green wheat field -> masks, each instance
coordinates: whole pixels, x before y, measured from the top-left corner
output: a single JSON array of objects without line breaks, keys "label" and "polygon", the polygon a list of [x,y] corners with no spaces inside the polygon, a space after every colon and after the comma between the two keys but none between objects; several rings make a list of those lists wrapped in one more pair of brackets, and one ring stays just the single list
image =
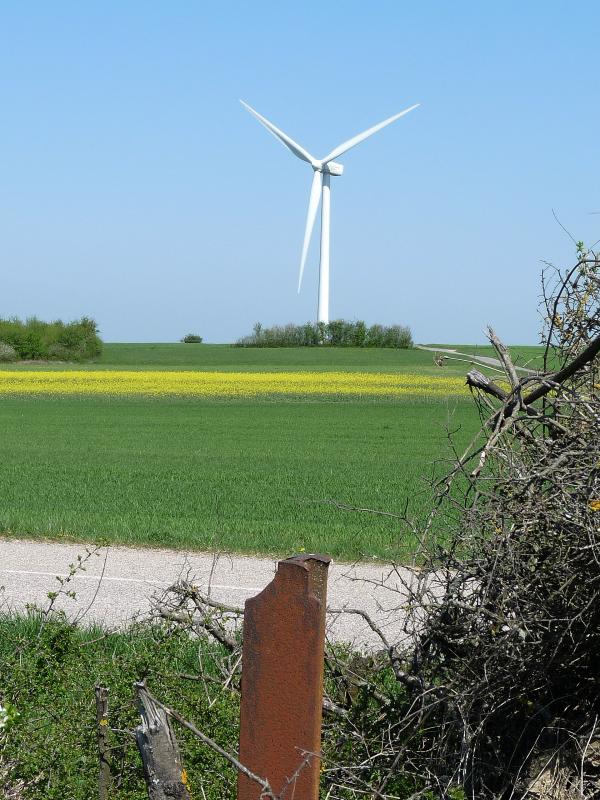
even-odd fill
[{"label": "green wheat field", "polygon": [[[0,467],[0,531],[3,535],[79,541],[105,541],[124,544],[281,555],[298,551],[327,552],[341,559],[405,557],[415,544],[395,517],[342,509],[339,505],[373,509],[396,514],[424,515],[430,501],[429,476],[442,473],[452,456],[449,430],[457,448],[464,447],[479,427],[474,402],[461,383],[470,365],[456,360],[438,367],[431,352],[324,348],[239,349],[224,345],[156,344],[108,344],[98,362],[91,365],[42,364],[4,365],[0,370],[0,424],[2,432]],[[419,388],[396,396],[363,392],[326,395],[295,390],[247,396],[183,396],[174,391],[150,395],[65,393],[55,389],[28,394],[23,388],[2,393],[2,379],[21,372],[56,373],[106,372],[106,380],[120,372],[289,373],[347,373],[345,385],[369,386],[369,375],[395,376]],[[519,363],[535,366],[541,354],[538,347],[511,348]],[[462,387],[450,394],[426,390],[433,380]],[[493,355],[491,348],[456,346],[461,352]]]}]

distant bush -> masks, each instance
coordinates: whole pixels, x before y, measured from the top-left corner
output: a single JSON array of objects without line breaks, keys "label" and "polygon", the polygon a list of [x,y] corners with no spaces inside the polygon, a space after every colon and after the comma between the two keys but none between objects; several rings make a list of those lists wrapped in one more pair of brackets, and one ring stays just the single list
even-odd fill
[{"label": "distant bush", "polygon": [[24,322],[16,318],[8,319],[0,319],[0,361],[31,359],[84,361],[97,357],[101,352],[102,344],[95,321],[87,317],[68,323],[59,320],[47,323],[33,317]]},{"label": "distant bush", "polygon": [[198,334],[189,333],[180,340],[181,342],[188,343],[202,343],[203,340],[201,336],[197,335]]},{"label": "distant bush", "polygon": [[414,345],[409,327],[397,325],[385,326],[376,324],[368,328],[364,321],[333,320],[327,324],[323,323],[307,323],[303,325],[290,324],[266,328],[256,322],[252,333],[238,340],[234,345],[241,347],[310,347],[318,345],[340,347],[379,347],[408,349]]}]

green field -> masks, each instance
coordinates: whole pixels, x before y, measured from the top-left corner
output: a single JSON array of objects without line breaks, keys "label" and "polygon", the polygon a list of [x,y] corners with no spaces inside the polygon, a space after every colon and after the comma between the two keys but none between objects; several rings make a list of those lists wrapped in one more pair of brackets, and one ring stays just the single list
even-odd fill
[{"label": "green field", "polygon": [[[413,513],[422,514],[428,505],[427,477],[434,463],[450,457],[446,428],[457,430],[456,439],[462,447],[477,428],[477,417],[469,397],[438,401],[424,396],[396,399],[216,399],[120,397],[5,397],[0,398],[0,423],[2,435],[0,530],[10,535],[93,540],[100,538],[119,543],[280,554],[301,550],[326,552],[347,559],[363,556],[400,557],[413,546],[397,520],[383,516],[339,510],[330,501],[402,514],[407,502]],[[440,369],[433,364],[433,354],[420,351],[313,349],[246,350],[220,345],[107,345],[100,364],[87,368],[159,369],[399,371],[432,374],[465,374],[468,365],[456,364]]]},{"label": "green field", "polygon": [[[91,364],[48,362],[42,365],[14,363],[0,365],[0,369],[119,369],[181,369],[238,371],[321,370],[401,372],[438,375],[464,375],[469,369],[464,363],[449,361],[441,368],[434,363],[434,353],[415,349],[407,350],[351,348],[239,348],[224,344],[167,344],[161,343],[133,344],[105,343],[102,356]],[[510,350],[518,364],[535,367],[539,363],[542,349],[535,346],[516,346]],[[495,356],[493,347],[483,345],[431,345],[454,348],[468,354]]]}]

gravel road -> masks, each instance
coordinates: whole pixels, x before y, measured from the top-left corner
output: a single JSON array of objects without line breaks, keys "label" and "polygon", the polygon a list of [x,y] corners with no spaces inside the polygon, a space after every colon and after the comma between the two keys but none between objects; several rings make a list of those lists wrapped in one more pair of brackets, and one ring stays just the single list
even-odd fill
[{"label": "gravel road", "polygon": [[[61,597],[58,604],[72,620],[82,615],[85,623],[99,623],[110,628],[122,627],[135,615],[149,610],[151,596],[171,584],[181,575],[189,574],[200,589],[210,592],[213,598],[231,605],[243,606],[245,600],[261,591],[273,577],[277,560],[222,554],[217,558],[211,553],[190,553],[168,550],[115,547],[101,549],[87,561],[85,572],[79,572],[68,587],[76,592],[75,600]],[[61,588],[56,577],[68,575],[70,563],[76,563],[78,555],[86,556],[86,545],[70,544],[0,538],[0,610],[23,611],[27,604],[47,605],[47,593]],[[379,562],[350,565],[333,563],[329,569],[328,604],[329,609],[359,608],[367,612],[384,631],[390,641],[400,639],[403,614],[399,609],[406,595],[401,587],[412,578],[409,569],[398,570]],[[381,648],[381,642],[362,617],[352,614],[328,613],[328,634],[332,640],[350,642],[359,647]]]}]

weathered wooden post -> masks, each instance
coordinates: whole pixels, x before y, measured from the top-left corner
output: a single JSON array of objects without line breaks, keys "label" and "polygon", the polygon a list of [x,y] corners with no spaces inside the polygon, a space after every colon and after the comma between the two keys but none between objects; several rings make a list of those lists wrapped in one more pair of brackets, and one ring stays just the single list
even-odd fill
[{"label": "weathered wooden post", "polygon": [[133,684],[137,692],[141,723],[133,730],[142,760],[149,800],[191,800],[188,787],[187,774],[182,764],[179,748],[166,708],[157,703],[154,697],[148,692],[145,681]]},{"label": "weathered wooden post", "polygon": [[[241,763],[270,784],[274,794],[299,800],[317,800],[319,791],[321,733],[327,573],[330,557],[308,554],[280,561],[273,581],[257,596],[245,603],[239,759]],[[238,800],[257,800],[261,795],[261,786],[240,773],[238,779]]]}]

